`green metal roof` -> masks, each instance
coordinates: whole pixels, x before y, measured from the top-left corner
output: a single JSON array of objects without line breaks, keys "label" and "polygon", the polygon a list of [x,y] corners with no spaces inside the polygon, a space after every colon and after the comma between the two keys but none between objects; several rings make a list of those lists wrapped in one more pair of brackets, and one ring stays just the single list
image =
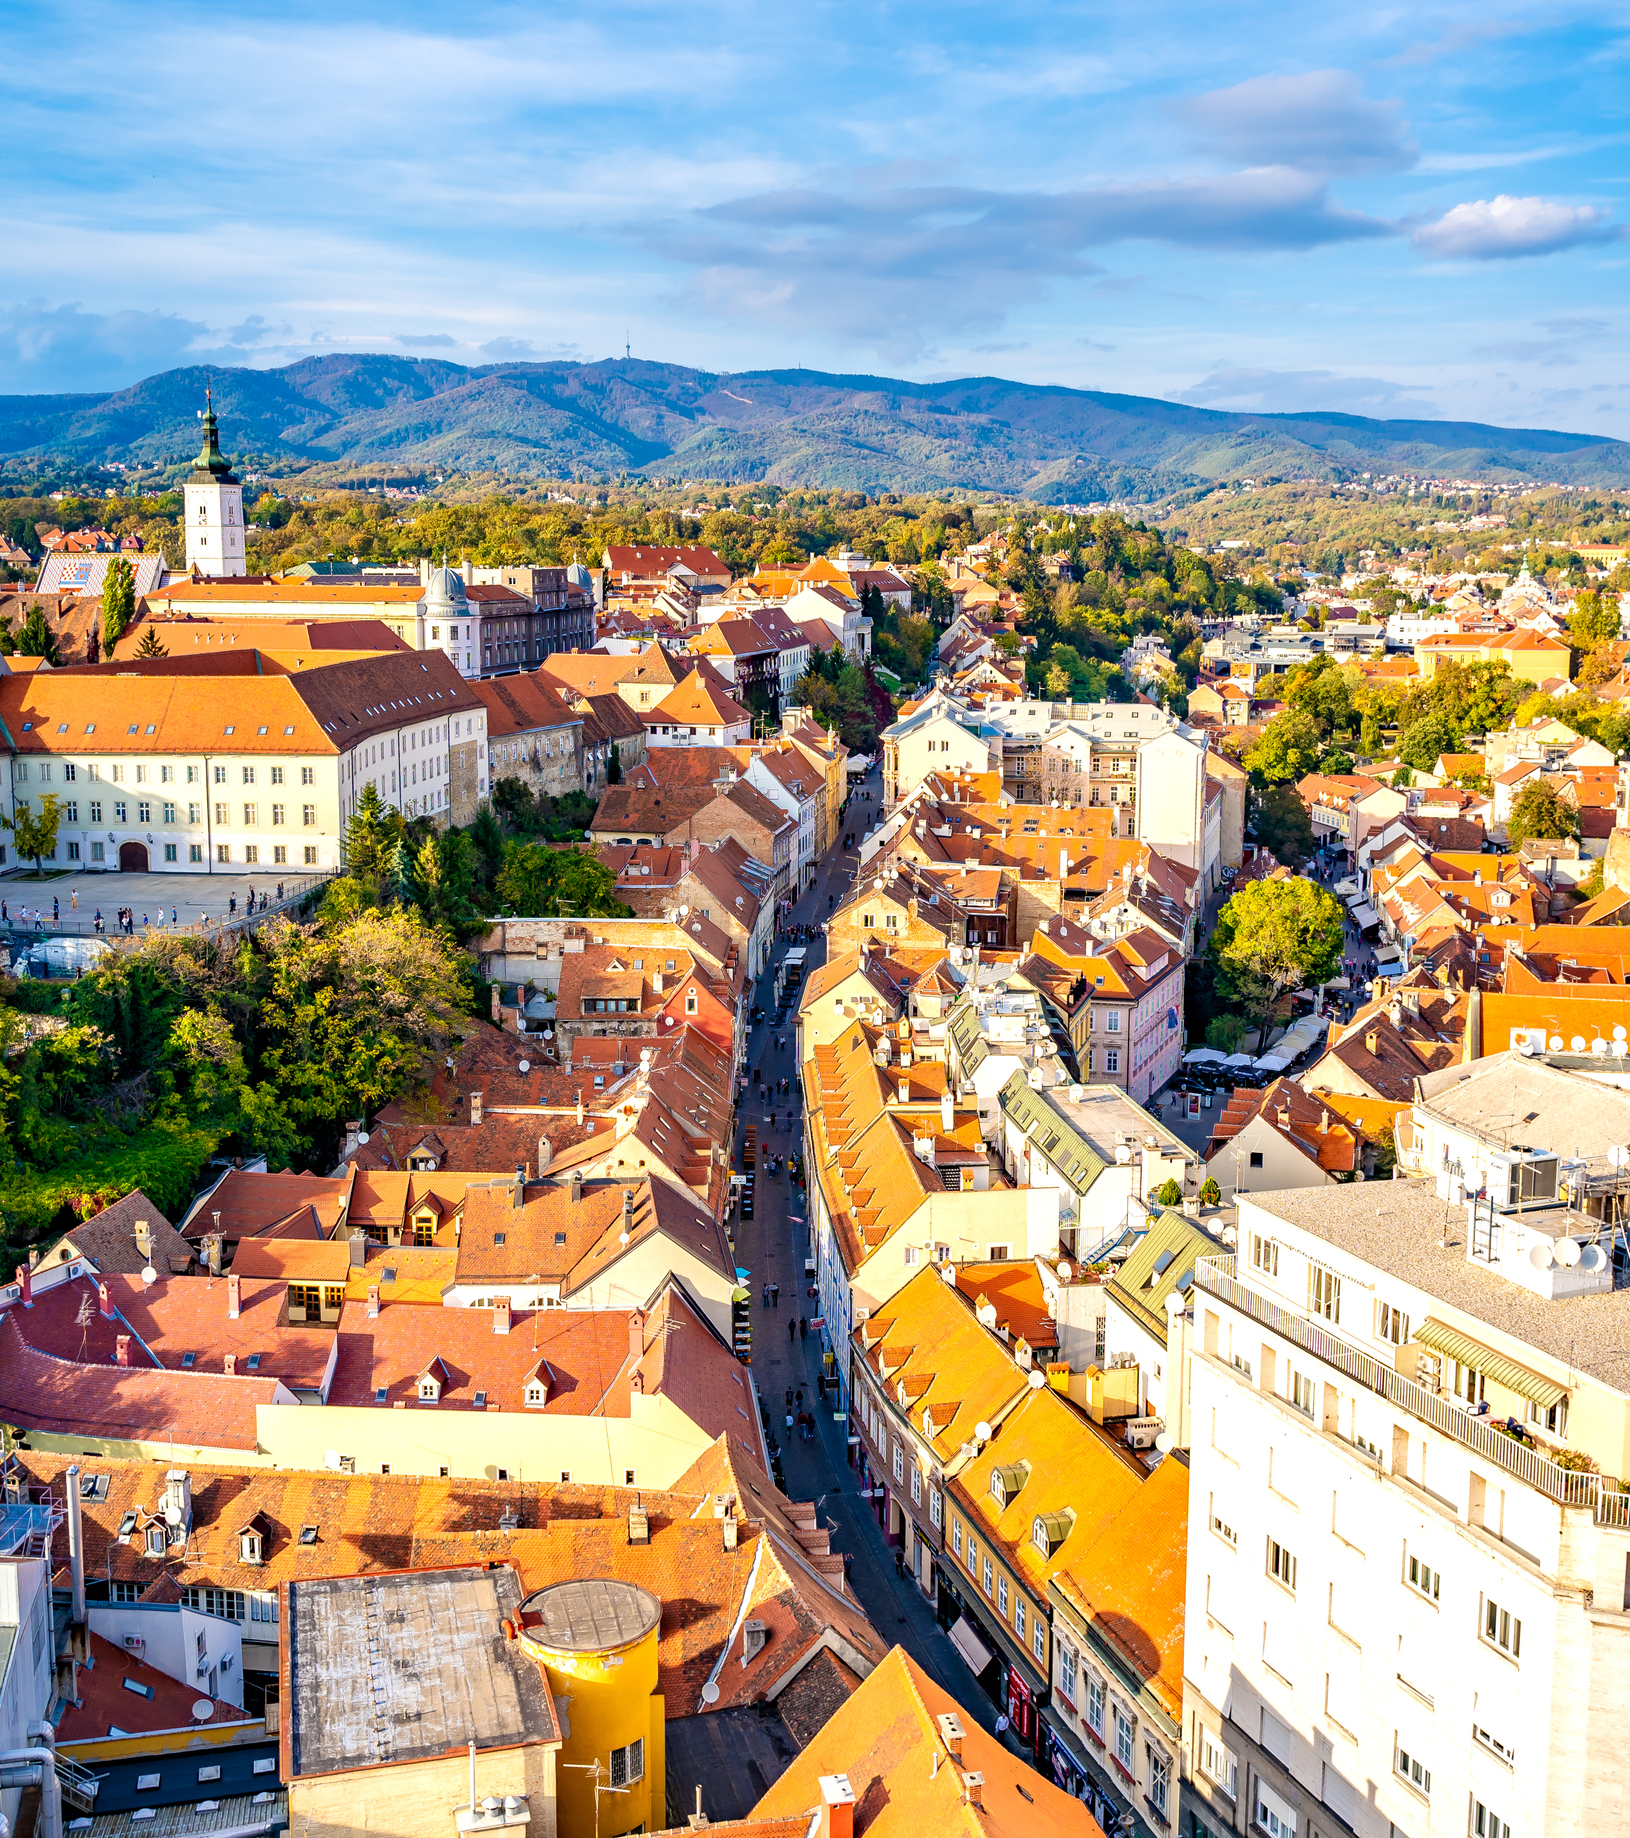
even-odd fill
[{"label": "green metal roof", "polygon": [[1417,1328],[1413,1338],[1419,1343],[1482,1374],[1484,1378],[1547,1409],[1558,1403],[1568,1395],[1566,1386],[1537,1373],[1442,1322],[1429,1318]]},{"label": "green metal roof", "polygon": [[971,1000],[964,995],[953,1007],[947,1022],[949,1035],[957,1050],[960,1073],[970,1078],[990,1051],[979,1023],[978,1015]]},{"label": "green metal roof", "polygon": [[1107,1287],[1115,1294],[1116,1300],[1143,1321],[1163,1344],[1167,1333],[1166,1298],[1191,1282],[1196,1259],[1221,1253],[1226,1248],[1178,1209],[1166,1209],[1135,1246]]},{"label": "green metal roof", "polygon": [[1044,1092],[1031,1087],[1023,1070],[1015,1072],[1000,1092],[1000,1102],[1006,1115],[1081,1194],[1087,1191],[1107,1166],[1096,1151]]}]

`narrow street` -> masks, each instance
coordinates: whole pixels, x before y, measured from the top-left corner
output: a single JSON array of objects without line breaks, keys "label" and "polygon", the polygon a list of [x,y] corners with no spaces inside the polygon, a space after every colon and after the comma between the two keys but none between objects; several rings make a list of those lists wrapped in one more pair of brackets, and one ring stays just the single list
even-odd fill
[{"label": "narrow street", "polygon": [[[737,1259],[749,1271],[754,1313],[752,1375],[781,1448],[788,1496],[817,1502],[823,1521],[833,1528],[833,1548],[850,1557],[849,1586],[885,1645],[900,1644],[985,1728],[993,1728],[996,1710],[938,1624],[932,1602],[895,1570],[894,1555],[847,1459],[849,1424],[834,1421],[832,1407],[817,1408],[815,1381],[820,1361],[820,1336],[799,1337],[796,1323],[817,1313],[818,1300],[806,1291],[803,1270],[810,1247],[805,1190],[793,1186],[786,1171],[771,1177],[764,1168],[767,1153],[793,1154],[801,1148],[798,1070],[794,1058],[794,1011],[778,1025],[772,1007],[774,967],[793,942],[803,942],[810,971],[826,960],[824,934],[800,941],[779,940],[759,986],[768,1019],[751,1032],[746,1064],[762,1070],[771,1086],[781,1076],[791,1080],[792,1095],[762,1103],[745,1093],[737,1128],[756,1123],[760,1144],[754,1218],[737,1223]],[[855,874],[856,853],[836,848],[821,862],[812,885],[787,917],[790,925],[822,925],[832,910],[830,895],[841,901]],[[816,1439],[806,1443],[784,1425],[789,1387],[816,1417]],[[867,807],[851,801],[843,827],[867,828]],[[779,1284],[779,1305],[764,1309],[761,1298],[764,1283]],[[881,777],[875,770],[858,788],[880,795]]]}]

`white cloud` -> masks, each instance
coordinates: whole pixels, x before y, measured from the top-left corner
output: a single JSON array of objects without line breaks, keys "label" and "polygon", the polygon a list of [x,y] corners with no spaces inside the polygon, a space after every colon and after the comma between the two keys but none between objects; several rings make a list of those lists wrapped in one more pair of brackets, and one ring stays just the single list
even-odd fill
[{"label": "white cloud", "polygon": [[1603,242],[1623,236],[1622,227],[1613,224],[1605,207],[1571,206],[1541,198],[1498,194],[1494,199],[1459,203],[1434,222],[1424,224],[1413,233],[1412,244],[1423,253],[1441,259],[1492,259],[1541,255],[1591,242]]},{"label": "white cloud", "polygon": [[1177,392],[1178,399],[1196,405],[1252,413],[1340,412],[1375,417],[1435,418],[1438,412],[1418,387],[1372,376],[1347,375],[1324,369],[1289,371],[1240,366],[1219,368],[1192,386]]}]

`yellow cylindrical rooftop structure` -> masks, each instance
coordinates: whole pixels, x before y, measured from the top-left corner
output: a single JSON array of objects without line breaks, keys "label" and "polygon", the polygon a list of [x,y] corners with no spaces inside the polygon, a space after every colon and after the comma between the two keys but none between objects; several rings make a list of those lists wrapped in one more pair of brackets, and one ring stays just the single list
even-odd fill
[{"label": "yellow cylindrical rooftop structure", "polygon": [[[539,1589],[521,1604],[523,1646],[545,1669],[552,1695],[560,1702],[565,1740],[558,1773],[559,1831],[612,1838],[638,1829],[659,1830],[666,1822],[664,1767],[664,1701],[657,1691],[660,1600],[637,1584],[586,1577]],[[602,1789],[596,1821],[596,1784]]]}]

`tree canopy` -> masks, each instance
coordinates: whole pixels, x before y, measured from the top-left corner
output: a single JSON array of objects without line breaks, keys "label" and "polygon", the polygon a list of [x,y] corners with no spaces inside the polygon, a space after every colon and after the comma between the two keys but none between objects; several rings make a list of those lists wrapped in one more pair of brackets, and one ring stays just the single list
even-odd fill
[{"label": "tree canopy", "polygon": [[1341,959],[1344,933],[1342,907],[1332,894],[1303,877],[1277,877],[1250,883],[1225,902],[1208,946],[1217,994],[1253,1022],[1262,1040],[1285,992],[1328,979]]},{"label": "tree canopy", "polygon": [[1536,776],[1524,785],[1513,802],[1507,821],[1507,831],[1510,847],[1515,850],[1531,839],[1558,839],[1576,837],[1579,830],[1578,810],[1542,777]]}]

